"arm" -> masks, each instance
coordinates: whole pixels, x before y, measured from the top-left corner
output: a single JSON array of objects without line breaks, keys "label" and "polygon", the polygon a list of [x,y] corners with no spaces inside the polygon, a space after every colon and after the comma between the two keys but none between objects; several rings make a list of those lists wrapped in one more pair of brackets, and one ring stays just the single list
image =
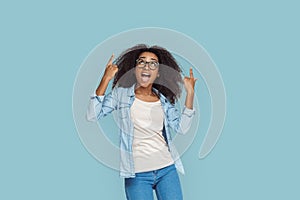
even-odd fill
[{"label": "arm", "polygon": [[168,108],[168,122],[170,127],[177,133],[181,134],[185,134],[189,129],[190,128],[195,111],[193,108],[194,92],[195,83],[197,79],[194,78],[192,68],[190,68],[190,77],[185,77],[184,80],[184,84],[186,91],[185,107],[183,109],[181,114],[181,116],[179,112],[173,105]]},{"label": "arm", "polygon": [[112,61],[113,63],[114,53],[109,60],[109,62],[107,63],[105,71],[103,76],[101,80],[99,85],[96,90],[96,94],[97,96],[101,96],[104,95],[106,90],[109,83],[114,77],[118,70],[118,66],[113,64]]},{"label": "arm", "polygon": [[101,80],[99,85],[96,90],[95,95],[91,96],[86,116],[88,121],[96,121],[101,118],[105,116],[109,113],[116,109],[116,98],[114,89],[110,94],[106,95],[105,96],[105,92],[109,83],[113,78],[118,70],[118,69],[117,65],[113,65],[112,63],[114,56],[113,54],[107,64],[104,74]]}]

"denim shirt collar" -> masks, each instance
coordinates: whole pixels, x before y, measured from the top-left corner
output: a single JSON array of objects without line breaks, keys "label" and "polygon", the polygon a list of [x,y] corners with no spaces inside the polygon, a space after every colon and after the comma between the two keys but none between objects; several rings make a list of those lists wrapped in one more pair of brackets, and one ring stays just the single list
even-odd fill
[{"label": "denim shirt collar", "polygon": [[128,89],[127,93],[128,97],[132,97],[135,96],[135,91],[134,93],[136,84],[134,84]]}]

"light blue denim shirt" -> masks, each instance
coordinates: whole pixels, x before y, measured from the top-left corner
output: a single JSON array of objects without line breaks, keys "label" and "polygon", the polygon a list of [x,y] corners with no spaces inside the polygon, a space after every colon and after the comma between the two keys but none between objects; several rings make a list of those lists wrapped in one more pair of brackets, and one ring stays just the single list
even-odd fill
[{"label": "light blue denim shirt", "polygon": [[[128,88],[115,87],[108,95],[98,96],[95,95],[91,96],[86,118],[90,121],[96,121],[100,119],[113,111],[117,111],[117,118],[116,122],[119,128],[120,134],[120,176],[126,178],[135,177],[134,162],[132,151],[132,147],[134,130],[134,126],[130,116],[130,108],[135,98],[135,94],[134,91],[135,85]],[[170,128],[174,130],[175,133],[184,134],[188,131],[191,125],[193,116],[195,115],[195,110],[184,107],[181,114],[176,107],[172,104],[161,94],[159,95],[164,114],[164,126],[163,133],[169,148],[169,150],[174,161],[178,171],[184,174],[184,169],[178,153],[172,141],[171,131]]]}]

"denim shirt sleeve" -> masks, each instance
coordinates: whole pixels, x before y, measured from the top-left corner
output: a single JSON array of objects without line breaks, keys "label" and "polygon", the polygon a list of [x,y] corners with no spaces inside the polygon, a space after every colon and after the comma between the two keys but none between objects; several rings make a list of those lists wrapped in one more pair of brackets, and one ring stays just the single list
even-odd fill
[{"label": "denim shirt sleeve", "polygon": [[167,110],[167,118],[169,127],[171,127],[175,132],[176,133],[183,134],[187,133],[192,124],[192,120],[195,114],[195,110],[194,109],[190,109],[186,107],[184,107],[181,113],[178,110],[175,106],[170,104]]},{"label": "denim shirt sleeve", "polygon": [[115,92],[113,89],[113,91],[109,93],[106,95],[98,96],[95,94],[91,95],[89,102],[89,103],[86,116],[88,121],[90,121],[94,122],[98,120],[115,110],[117,106],[116,101]]}]

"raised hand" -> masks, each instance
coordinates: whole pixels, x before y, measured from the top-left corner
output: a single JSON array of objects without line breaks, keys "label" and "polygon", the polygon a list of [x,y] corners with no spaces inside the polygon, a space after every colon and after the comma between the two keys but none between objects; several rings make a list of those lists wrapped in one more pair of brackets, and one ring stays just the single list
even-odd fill
[{"label": "raised hand", "polygon": [[195,78],[194,77],[192,68],[191,67],[189,71],[190,73],[190,77],[184,77],[184,85],[187,93],[194,93],[195,82],[198,80]]},{"label": "raised hand", "polygon": [[113,79],[115,75],[118,71],[118,66],[114,64],[113,63],[114,55],[113,53],[109,60],[106,66],[104,74],[99,85],[96,90],[96,95],[101,96],[99,95],[104,95],[104,94],[109,83],[111,79]]},{"label": "raised hand", "polygon": [[105,72],[104,73],[103,78],[107,78],[109,80],[113,79],[115,75],[118,71],[118,66],[114,64],[113,63],[114,55],[113,53],[109,60],[106,66]]}]

